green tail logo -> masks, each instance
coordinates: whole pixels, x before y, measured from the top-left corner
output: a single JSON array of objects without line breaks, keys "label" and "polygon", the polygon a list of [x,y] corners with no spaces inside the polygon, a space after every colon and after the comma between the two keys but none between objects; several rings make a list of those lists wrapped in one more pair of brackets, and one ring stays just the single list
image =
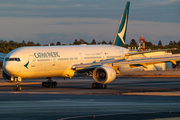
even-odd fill
[{"label": "green tail logo", "polygon": [[124,47],[125,43],[126,33],[128,20],[129,10],[130,2],[126,2],[126,4],[122,15],[117,29],[113,43],[113,45],[121,46]]}]

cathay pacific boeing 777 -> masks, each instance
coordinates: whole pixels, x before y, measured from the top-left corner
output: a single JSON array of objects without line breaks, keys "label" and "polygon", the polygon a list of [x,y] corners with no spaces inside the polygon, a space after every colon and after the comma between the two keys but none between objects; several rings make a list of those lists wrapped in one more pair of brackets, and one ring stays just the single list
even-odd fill
[{"label": "cathay pacific boeing 777", "polygon": [[47,81],[42,83],[42,87],[56,87],[58,82],[52,81],[51,77],[71,77],[81,75],[88,75],[92,74],[95,82],[92,84],[92,88],[106,88],[106,85],[114,80],[115,80],[117,74],[120,74],[119,67],[124,64],[135,65],[141,65],[145,67],[146,64],[153,64],[161,62],[179,60],[180,58],[175,58],[169,57],[168,60],[163,58],[161,59],[149,59],[149,61],[137,60],[139,61],[126,61],[125,58],[128,54],[129,57],[129,50],[123,47],[125,43],[126,33],[128,21],[128,18],[130,2],[127,2],[126,4],[117,29],[114,40],[112,45],[89,45],[81,44],[83,45],[60,46],[44,46],[22,47],[18,48],[12,51],[5,56],[3,63],[3,77],[6,81],[11,82],[15,82],[16,84],[14,91],[21,90],[19,83],[25,78],[40,78],[44,77],[48,79]]}]

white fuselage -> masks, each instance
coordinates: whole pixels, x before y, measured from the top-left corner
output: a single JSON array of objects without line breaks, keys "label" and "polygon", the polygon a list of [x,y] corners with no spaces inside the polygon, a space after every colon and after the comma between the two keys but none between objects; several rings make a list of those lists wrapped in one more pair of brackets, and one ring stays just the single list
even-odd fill
[{"label": "white fuselage", "polygon": [[4,71],[9,75],[14,77],[27,78],[51,77],[70,77],[74,76],[74,72],[71,68],[72,65],[77,64],[82,64],[87,63],[98,62],[102,60],[113,59],[117,60],[122,59],[124,59],[126,53],[130,52],[129,51],[128,49],[122,47],[111,45],[75,45],[73,46],[48,46],[26,47],[22,47],[14,50],[8,54],[5,58],[3,62]]}]

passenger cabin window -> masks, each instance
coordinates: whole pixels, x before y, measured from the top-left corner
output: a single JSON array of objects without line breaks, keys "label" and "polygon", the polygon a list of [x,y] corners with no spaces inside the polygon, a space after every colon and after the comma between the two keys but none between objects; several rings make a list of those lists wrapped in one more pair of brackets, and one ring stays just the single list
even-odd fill
[{"label": "passenger cabin window", "polygon": [[19,62],[20,60],[20,58],[5,58],[5,61],[15,61]]}]

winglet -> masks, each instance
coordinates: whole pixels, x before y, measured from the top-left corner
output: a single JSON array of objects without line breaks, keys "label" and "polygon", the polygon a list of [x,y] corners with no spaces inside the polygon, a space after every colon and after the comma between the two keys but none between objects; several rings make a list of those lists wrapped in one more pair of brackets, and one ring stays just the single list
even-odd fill
[{"label": "winglet", "polygon": [[122,48],[125,44],[126,32],[127,28],[128,18],[129,10],[130,2],[126,2],[126,4],[122,15],[117,29],[113,43],[113,45],[122,46]]}]

